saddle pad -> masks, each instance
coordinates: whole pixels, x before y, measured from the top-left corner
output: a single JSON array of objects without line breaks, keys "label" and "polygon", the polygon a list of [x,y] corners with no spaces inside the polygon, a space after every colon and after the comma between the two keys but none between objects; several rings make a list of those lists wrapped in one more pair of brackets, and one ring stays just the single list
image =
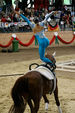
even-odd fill
[{"label": "saddle pad", "polygon": [[50,80],[54,79],[54,75],[53,74],[49,69],[43,66],[41,66],[35,69],[32,70],[39,72],[48,79]]}]

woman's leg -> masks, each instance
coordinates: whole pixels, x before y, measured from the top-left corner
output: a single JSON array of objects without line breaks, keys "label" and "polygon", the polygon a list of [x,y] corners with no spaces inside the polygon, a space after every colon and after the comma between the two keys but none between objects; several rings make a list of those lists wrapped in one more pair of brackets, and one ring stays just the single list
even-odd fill
[{"label": "woman's leg", "polygon": [[39,52],[40,58],[43,62],[50,63],[48,64],[53,65],[52,61],[45,57],[45,50],[49,44],[49,40],[45,37],[46,38],[41,38],[38,36],[36,36],[37,41],[38,39],[39,47]]},{"label": "woman's leg", "polygon": [[40,45],[39,46],[39,51],[40,59],[44,62],[48,63],[53,64],[52,61],[45,57],[45,48]]}]

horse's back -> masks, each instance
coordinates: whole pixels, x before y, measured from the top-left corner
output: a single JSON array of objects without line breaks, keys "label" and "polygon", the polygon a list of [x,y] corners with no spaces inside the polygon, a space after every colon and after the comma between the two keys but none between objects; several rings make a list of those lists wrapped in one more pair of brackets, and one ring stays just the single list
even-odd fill
[{"label": "horse's back", "polygon": [[46,94],[52,91],[54,84],[54,80],[49,80],[38,72],[36,71],[32,71],[30,72],[29,72],[25,75],[28,79],[29,86],[29,90],[32,91],[32,89],[34,93],[34,91],[38,92],[39,89],[41,93],[41,89],[42,90],[42,94]]},{"label": "horse's back", "polygon": [[43,80],[41,74],[40,73],[35,71],[30,71],[32,72],[29,72],[25,75],[24,75],[27,79],[28,77],[28,82],[29,86],[33,87],[31,88],[35,87],[36,88],[40,86],[41,85],[42,85]]},{"label": "horse's back", "polygon": [[[43,89],[43,85],[41,84],[43,84],[43,80],[41,74],[39,72],[33,71],[31,71],[27,73],[23,76],[27,79],[28,79],[28,90],[31,97],[36,97],[33,95],[38,95],[40,94],[38,93],[43,93],[42,89]],[[41,91],[42,91],[42,92],[41,92]]]},{"label": "horse's back", "polygon": [[[52,91],[53,84],[52,80],[49,80],[43,76],[38,72],[34,71],[30,71],[28,72],[24,75],[18,78],[15,84],[14,85],[13,90],[12,88],[12,92],[15,91],[13,92],[17,92],[23,95],[25,95],[26,98],[31,97],[32,99],[32,97],[35,98],[37,94],[39,97],[39,95],[43,96],[41,95],[46,94],[50,92],[51,89]],[[26,96],[27,94],[27,97]]]}]

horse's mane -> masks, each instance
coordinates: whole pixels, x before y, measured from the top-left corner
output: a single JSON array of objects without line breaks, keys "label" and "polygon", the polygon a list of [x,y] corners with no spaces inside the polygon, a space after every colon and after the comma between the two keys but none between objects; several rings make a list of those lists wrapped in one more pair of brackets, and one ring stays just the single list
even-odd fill
[{"label": "horse's mane", "polygon": [[44,56],[50,59],[55,65],[56,61],[53,55],[52,54],[48,54],[48,53]]}]

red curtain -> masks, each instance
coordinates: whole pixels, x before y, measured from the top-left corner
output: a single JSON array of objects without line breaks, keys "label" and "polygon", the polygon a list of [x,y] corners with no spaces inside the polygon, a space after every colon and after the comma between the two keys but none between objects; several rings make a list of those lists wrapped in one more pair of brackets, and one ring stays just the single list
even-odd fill
[{"label": "red curtain", "polygon": [[34,6],[35,10],[44,8],[48,9],[49,4],[49,0],[34,0]]},{"label": "red curtain", "polygon": [[40,0],[34,0],[34,8],[35,10],[39,9],[40,4]]},{"label": "red curtain", "polygon": [[49,5],[49,0],[44,0],[44,8],[47,9],[48,9]]}]

